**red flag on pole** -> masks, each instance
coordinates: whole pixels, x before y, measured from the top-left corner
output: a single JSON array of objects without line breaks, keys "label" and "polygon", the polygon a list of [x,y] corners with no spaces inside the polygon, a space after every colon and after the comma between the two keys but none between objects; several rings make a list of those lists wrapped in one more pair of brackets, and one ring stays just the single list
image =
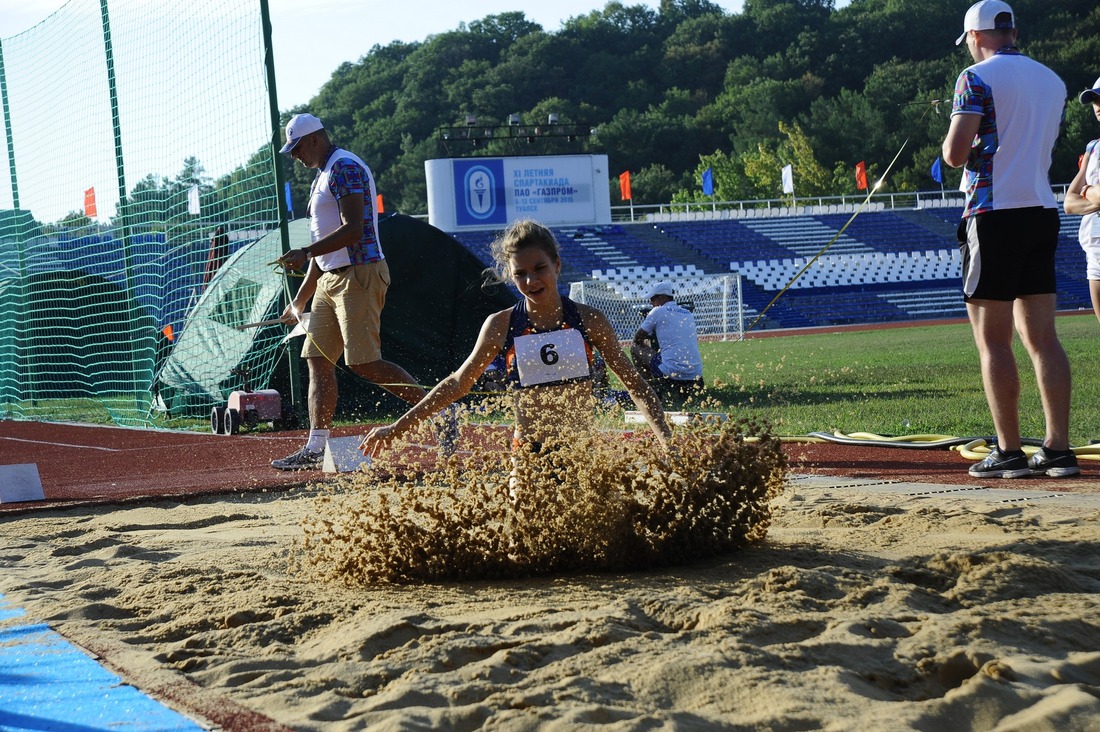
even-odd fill
[{"label": "red flag on pole", "polygon": [[84,191],[84,213],[87,218],[95,218],[97,214],[96,200],[94,186]]},{"label": "red flag on pole", "polygon": [[382,194],[376,194],[376,206],[378,214],[384,213],[384,209],[383,200]]},{"label": "red flag on pole", "polygon": [[861,161],[855,165],[855,174],[857,190],[866,190],[868,187],[866,173],[865,161]]},{"label": "red flag on pole", "polygon": [[631,200],[632,198],[630,175],[630,171],[624,171],[619,177],[621,200]]}]

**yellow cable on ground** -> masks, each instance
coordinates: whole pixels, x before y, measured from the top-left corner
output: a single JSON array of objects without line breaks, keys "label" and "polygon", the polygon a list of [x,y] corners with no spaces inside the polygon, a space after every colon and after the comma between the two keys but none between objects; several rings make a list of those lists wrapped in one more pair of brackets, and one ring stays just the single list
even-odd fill
[{"label": "yellow cable on ground", "polygon": [[899,442],[918,443],[928,443],[948,441],[959,439],[953,436],[937,434],[921,434],[902,436],[883,436],[872,433],[861,432],[857,432],[846,434],[836,431],[834,435],[851,439],[869,440],[893,443]]},{"label": "yellow cable on ground", "polygon": [[[828,441],[817,437],[807,436],[778,436],[777,439],[784,444],[805,444],[824,443]],[[750,443],[759,442],[760,437],[756,436],[745,436],[744,441]]]},{"label": "yellow cable on ground", "polygon": [[[961,437],[933,434],[922,434],[902,436],[883,436],[871,433],[859,432],[848,434],[837,431],[830,435],[826,433],[809,433],[815,437],[820,437],[823,441],[849,445],[866,446],[898,447],[924,449],[946,448],[958,452],[964,458],[977,461],[984,459],[989,453],[992,437]],[[1090,444],[1082,446],[1070,448],[1079,459],[1100,460],[1100,444]],[[1028,456],[1036,453],[1042,443],[1037,440],[1024,440],[1023,449]]]},{"label": "yellow cable on ground", "polygon": [[975,438],[969,437],[960,438],[948,435],[932,434],[922,434],[902,436],[884,436],[871,433],[861,432],[847,434],[837,431],[832,433],[816,432],[810,434],[829,442],[852,445],[928,449],[945,448],[967,442]]},{"label": "yellow cable on ground", "polygon": [[[976,438],[962,445],[950,448],[957,451],[965,458],[977,461],[984,459],[990,453],[990,445],[986,438]],[[1078,459],[1095,460],[1100,460],[1100,444],[1091,444],[1082,446],[1070,448]],[[1029,457],[1039,450],[1039,446],[1023,445],[1022,448]]]}]

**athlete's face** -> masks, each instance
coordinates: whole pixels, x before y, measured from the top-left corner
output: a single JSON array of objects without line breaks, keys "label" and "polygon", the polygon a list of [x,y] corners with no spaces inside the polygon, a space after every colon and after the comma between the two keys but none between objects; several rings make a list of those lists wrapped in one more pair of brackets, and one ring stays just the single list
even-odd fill
[{"label": "athlete's face", "polygon": [[1094,115],[1100,122],[1100,98],[1093,99],[1092,106],[1094,111]]},{"label": "athlete's face", "polygon": [[530,301],[539,302],[557,294],[557,283],[561,268],[560,261],[554,261],[547,252],[537,246],[528,246],[510,257],[510,269],[512,278],[521,294]]}]

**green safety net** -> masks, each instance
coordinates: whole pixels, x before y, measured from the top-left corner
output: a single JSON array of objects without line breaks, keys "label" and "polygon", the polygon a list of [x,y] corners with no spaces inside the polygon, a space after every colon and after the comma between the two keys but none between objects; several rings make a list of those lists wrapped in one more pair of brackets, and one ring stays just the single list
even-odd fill
[{"label": "green safety net", "polygon": [[[280,353],[276,333],[250,332],[228,338],[212,324],[272,310],[278,277],[255,266],[254,256],[269,262],[279,253],[279,203],[262,0],[150,3],[139,0],[71,0],[52,15],[21,34],[0,40],[0,93],[3,103],[4,142],[0,154],[8,174],[0,177],[0,418],[110,422],[129,425],[158,425],[183,414],[209,412],[209,404],[243,383],[239,374],[223,374],[225,361],[249,369],[253,387],[265,384]],[[209,364],[189,359],[187,369],[175,367],[174,352],[208,338]],[[218,298],[211,317],[199,318],[195,312]],[[213,274],[224,267],[244,269],[218,279]],[[217,256],[206,274],[212,248]]]}]

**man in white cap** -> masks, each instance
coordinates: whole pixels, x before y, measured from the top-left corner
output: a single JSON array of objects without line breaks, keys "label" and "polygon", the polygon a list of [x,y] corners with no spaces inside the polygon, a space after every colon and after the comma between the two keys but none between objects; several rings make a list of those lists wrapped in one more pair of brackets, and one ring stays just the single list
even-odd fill
[{"label": "man in white cap", "polygon": [[[318,171],[311,188],[307,211],[310,217],[310,246],[289,251],[278,260],[290,269],[307,268],[306,278],[280,318],[286,324],[295,324],[312,301],[302,356],[307,361],[310,378],[308,404],[310,431],[307,443],[295,453],[271,463],[274,468],[282,470],[320,469],[337,402],[336,364],[342,353],[349,370],[414,405],[427,393],[401,366],[381,358],[380,317],[391,278],[379,238],[375,182],[368,166],[360,158],[332,143],[321,121],[310,113],[293,116],[286,126],[286,143],[281,150],[305,166]],[[451,424],[446,435],[450,438],[456,428]],[[443,444],[445,451],[453,450],[453,444]]]},{"label": "man in white cap", "polygon": [[696,325],[693,313],[675,302],[673,284],[663,280],[651,287],[646,296],[652,306],[635,335],[631,349],[631,355],[636,367],[663,397],[673,400],[676,406],[681,406],[683,399],[704,388],[701,353],[699,349]]},{"label": "man in white cap", "polygon": [[[942,147],[943,160],[952,167],[964,167],[966,202],[958,233],[963,257],[963,294],[979,353],[984,387],[998,441],[985,460],[970,467],[971,476],[1012,478],[1033,475],[1067,476],[1079,474],[1076,457],[1069,448],[1070,366],[1055,329],[1056,283],[1054,262],[1059,226],[1058,206],[1048,180],[1051,156],[1063,120],[1066,86],[1052,70],[1021,54],[1016,46],[1017,24],[1011,7],[1000,0],[982,0],[968,9],[957,45],[965,44],[975,63],[960,73],[955,86],[950,127]],[[1020,334],[1036,373],[1047,428],[1042,448],[1029,459],[1022,450],[1018,409],[1020,382],[1013,347],[1014,330]]]},{"label": "man in white cap", "polygon": [[[1087,144],[1078,172],[1069,186],[1064,201],[1064,209],[1067,214],[1083,216],[1078,233],[1079,242],[1086,255],[1086,275],[1089,282],[1091,300],[1096,316],[1100,320],[1100,140],[1093,140]],[[1082,105],[1091,104],[1094,117],[1100,122],[1100,77],[1091,88],[1080,93],[1079,99]]]}]

